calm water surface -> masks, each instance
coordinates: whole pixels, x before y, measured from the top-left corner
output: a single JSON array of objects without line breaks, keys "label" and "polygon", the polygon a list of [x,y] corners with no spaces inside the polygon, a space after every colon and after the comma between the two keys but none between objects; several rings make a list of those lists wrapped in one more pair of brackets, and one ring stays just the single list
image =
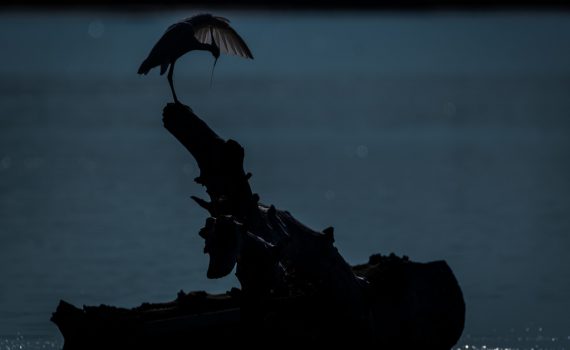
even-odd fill
[{"label": "calm water surface", "polygon": [[[222,56],[215,73],[213,88],[208,87],[212,58],[203,53],[192,53],[179,61],[175,80],[179,97],[224,137],[236,138],[246,149],[246,168],[253,173],[252,185],[263,201],[291,211],[298,219],[317,229],[334,225],[338,248],[350,263],[359,263],[375,252],[405,254],[417,261],[447,260],[463,288],[468,310],[462,348],[570,349],[570,40],[570,15],[553,13],[409,13],[350,14],[223,12],[248,42],[256,58],[253,62]],[[224,291],[237,284],[235,277],[212,281],[205,278],[207,260],[197,233],[207,215],[188,198],[193,194],[203,195],[203,189],[191,181],[199,173],[192,159],[161,126],[161,109],[170,99],[167,81],[156,72],[139,78],[135,70],[167,25],[193,11],[132,14],[0,12],[0,344],[0,349],[60,348],[63,340],[49,318],[61,298],[78,305],[102,303],[132,307],[144,301],[172,300],[178,290]]]}]

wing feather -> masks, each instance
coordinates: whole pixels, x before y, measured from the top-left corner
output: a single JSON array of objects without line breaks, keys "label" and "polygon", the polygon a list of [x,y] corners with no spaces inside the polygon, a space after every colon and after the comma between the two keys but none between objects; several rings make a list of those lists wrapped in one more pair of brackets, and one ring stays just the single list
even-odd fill
[{"label": "wing feather", "polygon": [[194,35],[199,42],[207,44],[211,44],[212,34],[221,52],[246,58],[253,59],[253,55],[245,42],[233,28],[229,24],[229,20],[221,17],[216,17],[209,15],[197,15],[185,21],[192,25],[194,30]]},{"label": "wing feather", "polygon": [[231,48],[234,54],[234,55],[243,56],[247,56],[246,53],[241,50],[240,49],[240,45],[237,39],[234,37],[230,35],[228,38],[230,42]]},{"label": "wing feather", "polygon": [[220,47],[220,51],[222,52],[226,52],[226,50],[222,38],[221,34],[217,28],[214,28],[214,36],[216,44]]},{"label": "wing feather", "polygon": [[228,50],[234,55],[238,55],[239,57],[239,51],[236,50],[236,44],[232,37],[233,36],[227,36],[227,37]]},{"label": "wing feather", "polygon": [[228,43],[228,36],[223,35],[223,33],[220,33],[221,38],[225,52],[232,54],[234,52],[231,49],[231,48]]}]

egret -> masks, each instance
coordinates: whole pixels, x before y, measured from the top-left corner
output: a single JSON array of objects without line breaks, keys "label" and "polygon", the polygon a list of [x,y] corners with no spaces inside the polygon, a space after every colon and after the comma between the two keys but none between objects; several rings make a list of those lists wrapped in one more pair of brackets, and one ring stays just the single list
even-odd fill
[{"label": "egret", "polygon": [[170,26],[152,49],[148,56],[143,62],[138,70],[138,74],[147,74],[152,68],[160,66],[160,74],[163,75],[169,68],[168,79],[175,103],[179,103],[173,84],[173,71],[176,60],[188,52],[195,50],[200,50],[209,51],[215,58],[212,74],[217,61],[221,52],[247,58],[253,59],[253,55],[244,41],[230,25],[228,19],[207,14],[202,14],[185,19]]}]

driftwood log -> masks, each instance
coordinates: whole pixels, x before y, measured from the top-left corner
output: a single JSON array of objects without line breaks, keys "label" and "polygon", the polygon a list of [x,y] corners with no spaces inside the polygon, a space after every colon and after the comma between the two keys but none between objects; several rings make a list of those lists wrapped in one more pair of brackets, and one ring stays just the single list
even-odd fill
[{"label": "driftwood log", "polygon": [[66,349],[93,347],[153,346],[168,344],[234,344],[238,343],[276,345],[304,343],[327,344],[347,342],[393,349],[425,348],[430,349],[450,349],[459,339],[464,326],[465,306],[460,288],[451,270],[444,261],[421,264],[409,261],[406,257],[373,255],[366,264],[351,267],[342,257],[334,246],[334,229],[330,227],[318,232],[297,221],[290,213],[259,202],[260,197],[252,191],[248,181],[251,175],[243,170],[244,150],[236,141],[222,139],[186,106],[179,104],[169,104],[164,108],[163,119],[165,128],[182,143],[198,163],[200,174],[194,181],[206,187],[209,199],[191,197],[210,214],[199,234],[206,241],[204,250],[210,257],[207,274],[208,278],[222,278],[235,268],[241,287],[223,295],[209,295],[204,292],[180,293],[175,301],[162,304],[145,304],[130,310],[104,306],[79,309],[62,301],[52,319],[59,327],[64,336]]}]

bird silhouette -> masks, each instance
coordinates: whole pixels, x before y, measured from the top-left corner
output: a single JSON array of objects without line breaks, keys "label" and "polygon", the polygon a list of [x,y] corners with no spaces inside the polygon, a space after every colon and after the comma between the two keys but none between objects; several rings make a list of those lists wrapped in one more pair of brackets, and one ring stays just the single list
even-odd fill
[{"label": "bird silhouette", "polygon": [[173,84],[173,72],[175,63],[178,58],[190,51],[197,50],[209,51],[215,58],[214,65],[212,69],[212,73],[221,52],[247,58],[253,59],[253,55],[244,41],[230,25],[228,19],[207,14],[202,14],[185,19],[170,26],[159,40],[154,46],[147,57],[140,66],[138,73],[146,75],[152,68],[160,66],[160,74],[163,75],[169,68],[168,79],[175,103],[179,103]]}]

